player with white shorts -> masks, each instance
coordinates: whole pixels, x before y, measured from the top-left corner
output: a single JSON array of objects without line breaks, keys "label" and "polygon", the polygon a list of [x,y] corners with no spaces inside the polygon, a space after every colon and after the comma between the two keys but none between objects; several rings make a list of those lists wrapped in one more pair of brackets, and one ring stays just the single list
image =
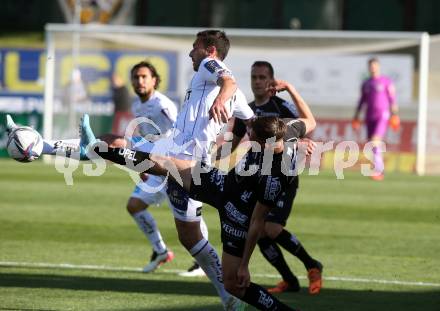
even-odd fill
[{"label": "player with white shorts", "polygon": [[[131,108],[134,119],[128,129],[136,130],[139,135],[144,139],[151,141],[157,140],[160,137],[169,134],[170,130],[175,122],[177,114],[177,106],[167,97],[156,90],[160,82],[160,78],[154,66],[148,62],[144,61],[135,65],[131,71],[131,80],[133,89],[138,97],[133,103]],[[138,183],[134,189],[127,203],[127,209],[140,229],[148,239],[153,247],[153,251],[150,263],[143,268],[143,272],[150,272],[156,269],[160,265],[173,259],[175,254],[168,250],[159,230],[155,220],[151,213],[147,211],[148,207],[152,205],[159,205],[166,197],[166,184],[163,177],[144,175],[142,177],[143,181]],[[126,133],[126,136],[133,136],[133,133]]]},{"label": "player with white shorts", "polygon": [[[217,136],[232,116],[245,120],[251,119],[254,114],[242,92],[237,88],[235,80],[231,72],[222,61],[227,55],[229,48],[229,40],[224,32],[216,30],[207,30],[198,33],[192,49],[189,55],[192,60],[195,73],[190,83],[180,112],[179,112],[172,137],[166,142],[158,141],[153,145],[154,152],[170,155],[182,159],[197,159],[209,164],[211,160],[210,152],[215,143]],[[169,180],[167,192],[173,209],[176,227],[180,242],[190,253],[206,274],[216,289],[226,310],[236,310],[237,300],[226,291],[223,285],[221,263],[217,252],[207,239],[202,236],[200,226],[202,203],[189,198],[188,194],[181,186]]]}]

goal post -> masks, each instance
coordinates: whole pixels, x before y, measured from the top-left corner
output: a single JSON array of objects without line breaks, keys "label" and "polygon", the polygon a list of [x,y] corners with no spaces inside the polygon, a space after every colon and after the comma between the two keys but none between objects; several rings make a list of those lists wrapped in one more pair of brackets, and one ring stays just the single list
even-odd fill
[{"label": "goal post", "polygon": [[416,172],[420,175],[425,175],[426,171],[426,152],[427,122],[428,89],[429,51],[429,36],[427,33],[423,33],[420,38],[419,79],[418,109],[417,129],[418,129],[417,135],[418,137],[417,141]]},{"label": "goal post", "polygon": [[433,175],[440,175],[440,87],[440,60],[438,56],[440,53],[440,35],[432,35],[429,40],[429,46],[425,52],[426,58],[429,58],[429,62],[425,63],[427,74],[425,77],[427,85],[426,100],[426,105],[425,110],[420,113],[427,119],[418,121],[425,126],[424,140],[425,139],[421,153],[425,155],[424,159],[420,162],[421,169],[425,169],[422,173]]},{"label": "goal post", "polygon": [[[390,76],[395,81],[402,120],[402,130],[398,133],[389,133],[387,139],[386,167],[391,170],[412,171],[422,175],[426,173],[440,174],[440,168],[426,166],[439,155],[429,153],[434,150],[435,140],[429,136],[432,127],[440,122],[432,119],[431,98],[428,88],[432,68],[431,37],[425,33],[353,31],[323,31],[224,29],[231,40],[231,48],[226,63],[232,70],[240,87],[248,98],[252,98],[250,86],[250,67],[255,60],[267,60],[273,64],[276,77],[292,82],[311,106],[319,122],[314,138],[320,140],[340,140],[354,138],[348,126],[358,100],[360,85],[367,74],[367,60],[372,57],[378,57],[382,65],[383,73]],[[148,58],[157,68],[163,79],[160,90],[171,98],[179,105],[182,101],[188,82],[194,72],[188,55],[197,32],[204,29],[196,28],[118,26],[112,25],[87,25],[47,24],[46,29],[47,60],[46,69],[44,127],[44,137],[64,138],[77,132],[70,120],[77,121],[82,113],[87,112],[102,126],[97,133],[111,128],[105,124],[112,121],[113,111],[111,77],[114,73],[119,75],[130,89],[129,70],[135,62]],[[79,72],[87,97],[84,101],[66,96],[62,93],[72,85],[75,69]],[[72,60],[74,36],[78,39],[77,55],[78,59],[76,69]],[[78,100],[72,105],[69,101]]]}]

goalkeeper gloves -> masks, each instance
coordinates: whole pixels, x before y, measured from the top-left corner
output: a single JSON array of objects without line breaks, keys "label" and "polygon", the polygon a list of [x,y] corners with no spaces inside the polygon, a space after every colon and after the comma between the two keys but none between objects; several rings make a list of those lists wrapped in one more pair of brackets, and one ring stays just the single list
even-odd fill
[{"label": "goalkeeper gloves", "polygon": [[357,131],[359,130],[361,125],[361,121],[358,119],[353,119],[351,123],[351,125],[353,129],[353,130]]},{"label": "goalkeeper gloves", "polygon": [[389,121],[389,125],[391,129],[395,132],[397,132],[400,128],[400,119],[398,115],[394,114],[390,117]]}]

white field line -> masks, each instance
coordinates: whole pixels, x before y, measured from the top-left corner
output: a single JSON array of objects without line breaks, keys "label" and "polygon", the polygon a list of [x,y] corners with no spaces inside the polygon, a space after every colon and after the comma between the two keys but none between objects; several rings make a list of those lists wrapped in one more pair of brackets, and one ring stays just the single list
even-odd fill
[{"label": "white field line", "polygon": [[[0,261],[0,267],[10,267],[33,268],[69,269],[90,270],[112,271],[119,272],[141,272],[142,268],[108,266],[102,265],[78,265],[66,263],[57,264],[51,263],[15,262]],[[329,276],[324,276],[324,279],[328,281],[349,282],[366,283],[387,284],[394,285],[411,286],[434,287],[440,287],[440,283],[404,281],[396,280],[371,279],[365,278],[339,277]],[[164,273],[175,274],[186,271],[185,270],[171,269],[160,269],[160,272]],[[279,275],[273,274],[263,274],[255,273],[252,275],[256,277],[275,278],[279,278]],[[300,279],[306,279],[306,276],[299,276]]]}]

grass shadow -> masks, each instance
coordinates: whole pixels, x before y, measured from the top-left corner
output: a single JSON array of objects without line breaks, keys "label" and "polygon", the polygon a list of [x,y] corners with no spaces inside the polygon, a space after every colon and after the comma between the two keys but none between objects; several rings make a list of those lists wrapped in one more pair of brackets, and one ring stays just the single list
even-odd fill
[{"label": "grass shadow", "polygon": [[[397,311],[440,311],[440,290],[427,289],[415,291],[381,291],[367,290],[325,289],[317,296],[309,296],[305,287],[298,293],[287,293],[277,296],[286,304],[308,311],[332,310],[339,311],[368,311],[372,310]],[[215,290],[204,281],[194,279],[190,282],[175,280],[155,280],[147,279],[143,280],[123,278],[105,277],[72,276],[47,274],[0,273],[0,287],[33,288],[63,289],[70,290],[99,291],[105,291],[127,293],[143,293],[165,295],[216,296]],[[186,306],[169,308],[165,306],[159,310],[191,311],[210,311],[219,310],[219,306],[201,305],[195,308]],[[128,311],[140,311],[149,309],[135,308]],[[251,306],[246,310],[254,310]]]},{"label": "grass shadow", "polygon": [[195,295],[210,296],[216,296],[214,288],[210,286],[206,286],[206,282],[201,281],[187,282],[175,280],[163,280],[116,278],[106,277],[71,276],[63,275],[41,274],[0,273],[0,287],[42,288],[75,290],[98,291],[109,291],[125,293],[145,293]]}]

